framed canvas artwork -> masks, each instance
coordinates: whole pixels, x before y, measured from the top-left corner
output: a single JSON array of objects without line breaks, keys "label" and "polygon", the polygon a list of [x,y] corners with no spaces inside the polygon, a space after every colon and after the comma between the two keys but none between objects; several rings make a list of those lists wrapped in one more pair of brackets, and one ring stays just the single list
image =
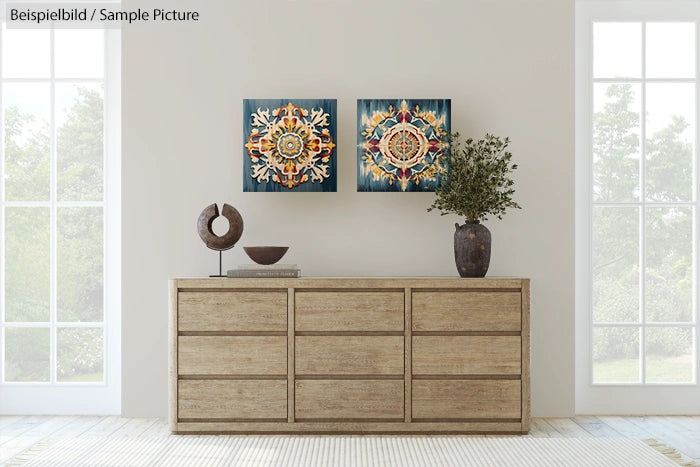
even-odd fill
[{"label": "framed canvas artwork", "polygon": [[335,192],[337,188],[336,120],[337,104],[336,99],[243,99],[243,141],[244,147],[243,192]]},{"label": "framed canvas artwork", "polygon": [[357,190],[362,192],[411,191],[434,191],[439,184],[439,170],[447,165],[448,139],[450,131],[451,105],[450,99],[365,99],[357,101]]}]

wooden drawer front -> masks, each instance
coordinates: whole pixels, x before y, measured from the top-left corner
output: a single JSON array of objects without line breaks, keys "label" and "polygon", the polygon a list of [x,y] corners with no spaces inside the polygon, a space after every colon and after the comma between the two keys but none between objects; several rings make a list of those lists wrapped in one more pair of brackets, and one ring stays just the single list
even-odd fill
[{"label": "wooden drawer front", "polygon": [[521,292],[451,292],[445,291],[429,292],[412,292],[412,330],[417,331],[521,331]]},{"label": "wooden drawer front", "polygon": [[399,380],[297,380],[295,384],[295,420],[314,419],[392,419],[403,420],[404,410],[404,382]]},{"label": "wooden drawer front", "polygon": [[178,297],[178,325],[180,331],[287,331],[287,293],[279,291],[229,292],[179,292]]},{"label": "wooden drawer front", "polygon": [[285,336],[179,336],[178,341],[178,374],[183,375],[287,375],[287,341]]},{"label": "wooden drawer front", "polygon": [[257,381],[239,380],[179,380],[178,385],[178,419],[274,419],[280,421],[287,421],[287,380],[261,380]]},{"label": "wooden drawer front", "polygon": [[297,331],[404,331],[404,292],[369,292],[296,292],[295,297],[295,326]]},{"label": "wooden drawer front", "polygon": [[414,336],[412,342],[412,372],[416,375],[519,375],[521,371],[521,338],[517,336]]},{"label": "wooden drawer front", "polygon": [[404,338],[400,336],[297,336],[295,344],[295,372],[299,375],[404,375]]},{"label": "wooden drawer front", "polygon": [[494,418],[517,419],[521,418],[521,380],[414,380],[412,384],[412,418],[417,419],[454,419]]}]

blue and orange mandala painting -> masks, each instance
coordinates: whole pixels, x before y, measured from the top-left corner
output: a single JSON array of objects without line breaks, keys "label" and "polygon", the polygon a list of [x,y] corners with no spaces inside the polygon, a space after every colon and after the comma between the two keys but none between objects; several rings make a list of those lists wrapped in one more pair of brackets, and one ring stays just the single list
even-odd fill
[{"label": "blue and orange mandala painting", "polygon": [[440,181],[439,171],[447,164],[448,139],[450,130],[450,111],[451,103],[449,99],[400,100],[358,100],[358,191],[435,191]]},{"label": "blue and orange mandala painting", "polygon": [[336,191],[336,100],[324,99],[271,100],[247,99],[243,102],[244,118],[244,173],[243,188],[245,192],[261,191]]}]

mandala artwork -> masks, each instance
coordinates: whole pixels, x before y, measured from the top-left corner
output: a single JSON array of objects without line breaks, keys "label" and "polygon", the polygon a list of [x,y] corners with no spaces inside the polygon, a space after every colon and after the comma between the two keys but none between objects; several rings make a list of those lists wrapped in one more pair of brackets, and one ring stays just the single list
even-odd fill
[{"label": "mandala artwork", "polygon": [[449,99],[431,100],[358,100],[358,191],[434,191],[439,184],[439,170],[447,165],[448,138],[450,130],[450,109],[451,103]]},{"label": "mandala artwork", "polygon": [[335,192],[337,184],[336,173],[336,99],[283,99],[275,100],[247,99],[243,101],[244,123],[244,171],[243,190],[247,192],[316,191]]}]

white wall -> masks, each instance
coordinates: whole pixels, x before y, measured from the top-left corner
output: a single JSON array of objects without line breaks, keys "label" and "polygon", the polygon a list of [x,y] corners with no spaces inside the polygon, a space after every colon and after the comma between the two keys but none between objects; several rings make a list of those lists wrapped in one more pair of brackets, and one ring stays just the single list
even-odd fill
[{"label": "white wall", "polygon": [[[167,278],[211,275],[217,268],[216,253],[206,249],[196,233],[195,222],[203,207],[213,202],[234,204],[246,221],[240,245],[224,255],[224,268],[246,261],[241,245],[283,244],[292,246],[283,261],[300,264],[305,276],[455,276],[452,239],[456,217],[425,212],[435,196],[429,193],[356,193],[356,98],[451,98],[453,129],[476,137],[487,131],[513,138],[512,151],[518,164],[516,194],[523,211],[510,211],[502,221],[488,221],[493,237],[491,275],[532,277],[532,408],[534,416],[570,416],[574,408],[574,183],[573,0],[319,1],[207,1],[176,2],[180,9],[198,9],[201,19],[198,24],[126,27],[123,31],[123,408],[124,416],[166,416],[167,408]],[[242,98],[338,98],[338,193],[242,193]],[[125,8],[162,6],[160,1],[126,1]]]}]

